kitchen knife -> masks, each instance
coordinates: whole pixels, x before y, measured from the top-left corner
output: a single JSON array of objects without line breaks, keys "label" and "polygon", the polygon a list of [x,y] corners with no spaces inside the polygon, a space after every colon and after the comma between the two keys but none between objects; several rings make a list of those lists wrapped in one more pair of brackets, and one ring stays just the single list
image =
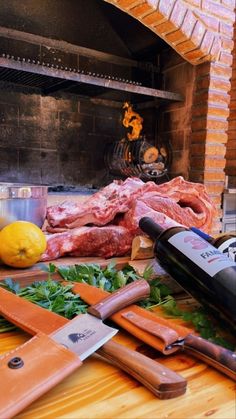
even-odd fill
[{"label": "kitchen knife", "polygon": [[[194,335],[190,329],[178,325],[172,321],[160,317],[134,304],[131,307],[127,307],[112,315],[111,319],[126,330],[146,343],[167,355],[171,354],[181,349],[183,349],[205,362],[234,380],[236,376],[236,353],[235,353],[198,336]],[[89,304],[94,304],[99,302],[107,293],[102,290],[83,283],[75,283],[73,290],[75,293],[79,293],[82,299]]]},{"label": "kitchen knife", "polygon": [[[4,386],[0,393],[0,417],[8,418],[16,414],[63,379],[82,363],[80,357],[83,359],[91,353],[90,345],[94,351],[98,346],[94,340],[95,334],[100,345],[104,342],[104,333],[100,336],[97,330],[98,321],[100,330],[101,320],[94,318],[92,324],[80,321],[92,315],[81,315],[70,321],[58,315],[32,303],[0,287],[0,313],[12,322],[27,331],[36,335],[23,345],[4,355],[0,358],[0,376]],[[161,399],[172,398],[184,394],[186,390],[186,380],[182,377],[169,369],[154,361],[113,341],[109,341],[100,348],[97,353],[130,374],[142,383]],[[126,298],[126,305],[129,301],[125,295],[127,289],[131,301],[146,297],[149,292],[149,288],[144,281],[138,281],[123,288],[117,293],[112,294],[97,306],[92,307],[90,311],[95,311],[100,317],[104,317],[104,307],[107,315],[114,310],[113,302],[118,310],[117,299],[121,301],[122,307]],[[114,332],[109,329],[108,336],[112,336]],[[89,346],[86,344],[91,337],[92,342]],[[109,305],[109,311],[105,307]],[[46,336],[45,331],[50,334]],[[96,327],[92,329],[95,323]],[[15,386],[17,382],[17,391]]]},{"label": "kitchen knife", "polygon": [[152,334],[163,338],[166,342],[166,349],[170,349],[175,348],[185,350],[191,354],[204,361],[229,377],[235,381],[236,381],[236,353],[229,350],[191,333],[189,333],[183,338],[178,336],[173,328],[168,327],[161,325],[157,326],[156,321],[144,319],[143,317],[131,311],[122,314],[127,320],[142,329]]}]

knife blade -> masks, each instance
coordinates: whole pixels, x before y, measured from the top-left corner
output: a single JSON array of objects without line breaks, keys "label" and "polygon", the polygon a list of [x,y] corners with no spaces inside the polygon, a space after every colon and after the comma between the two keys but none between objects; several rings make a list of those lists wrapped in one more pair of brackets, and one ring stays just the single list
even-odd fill
[{"label": "knife blade", "polygon": [[50,337],[60,344],[78,355],[82,361],[89,356],[114,336],[119,331],[106,325],[102,321],[118,310],[128,305],[133,302],[147,297],[150,293],[150,289],[149,284],[145,281],[137,281],[129,284],[104,298],[99,304],[89,307],[86,314],[78,315],[65,326],[50,335]]},{"label": "knife blade", "polygon": [[105,324],[97,318],[88,314],[83,314],[78,316],[73,320],[72,319],[69,323],[50,335],[51,338],[61,345],[73,352],[77,354],[82,361],[88,357],[97,350],[115,335],[118,331],[118,329],[113,328]]},{"label": "knife blade", "polygon": [[[197,336],[188,328],[180,326],[169,320],[162,318],[155,314],[135,305],[133,305],[121,310],[112,315],[111,319],[130,333],[147,343],[164,354],[168,355],[181,350],[185,350],[226,375],[235,381],[236,365],[236,354],[231,351]],[[81,298],[89,304],[97,303],[106,295],[106,292],[90,285],[81,283],[74,283],[73,292],[80,294]]]}]

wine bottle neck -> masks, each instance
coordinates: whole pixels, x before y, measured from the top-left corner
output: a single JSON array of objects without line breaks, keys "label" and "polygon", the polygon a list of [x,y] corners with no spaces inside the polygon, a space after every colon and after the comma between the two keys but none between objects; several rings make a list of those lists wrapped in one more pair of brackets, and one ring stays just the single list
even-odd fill
[{"label": "wine bottle neck", "polygon": [[142,217],[139,222],[139,226],[143,232],[145,232],[151,239],[155,240],[165,231],[162,226],[161,226],[153,221],[151,218],[147,217]]}]

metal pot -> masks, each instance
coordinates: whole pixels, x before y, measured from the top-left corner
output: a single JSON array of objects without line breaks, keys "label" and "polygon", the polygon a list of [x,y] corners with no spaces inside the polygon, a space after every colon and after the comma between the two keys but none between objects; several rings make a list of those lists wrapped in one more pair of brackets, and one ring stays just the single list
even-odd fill
[{"label": "metal pot", "polygon": [[0,183],[0,230],[6,225],[17,220],[22,220],[31,222],[42,228],[46,215],[48,186],[27,185],[11,183]]}]

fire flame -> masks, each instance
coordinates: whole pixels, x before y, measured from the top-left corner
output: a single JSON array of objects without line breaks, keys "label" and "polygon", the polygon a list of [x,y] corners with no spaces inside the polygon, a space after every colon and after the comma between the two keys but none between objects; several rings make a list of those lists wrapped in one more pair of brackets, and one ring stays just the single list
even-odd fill
[{"label": "fire flame", "polygon": [[131,105],[127,102],[125,102],[123,106],[123,110],[124,108],[125,110],[123,121],[123,125],[127,128],[132,127],[132,129],[131,133],[128,133],[127,136],[129,141],[133,141],[138,139],[139,138],[142,127],[143,118],[137,113],[133,111],[132,105]]}]

